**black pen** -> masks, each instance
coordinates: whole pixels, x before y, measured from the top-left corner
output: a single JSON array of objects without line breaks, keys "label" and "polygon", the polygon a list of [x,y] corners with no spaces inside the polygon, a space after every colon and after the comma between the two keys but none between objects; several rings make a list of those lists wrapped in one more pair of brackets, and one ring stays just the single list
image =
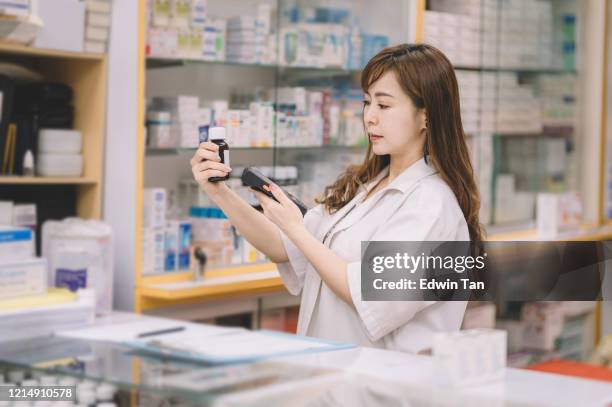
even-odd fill
[{"label": "black pen", "polygon": [[169,333],[173,333],[182,331],[186,329],[184,326],[179,326],[181,327],[176,327],[170,328],[154,331],[146,332],[138,334],[138,338],[160,335]]}]

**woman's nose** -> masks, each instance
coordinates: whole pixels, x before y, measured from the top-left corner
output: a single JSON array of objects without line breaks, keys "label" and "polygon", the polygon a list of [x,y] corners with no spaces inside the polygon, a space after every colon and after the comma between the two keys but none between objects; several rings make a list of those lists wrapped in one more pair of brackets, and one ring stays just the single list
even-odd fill
[{"label": "woman's nose", "polygon": [[364,120],[366,125],[375,125],[379,122],[378,121],[377,115],[373,111],[373,109],[367,109],[364,113]]}]

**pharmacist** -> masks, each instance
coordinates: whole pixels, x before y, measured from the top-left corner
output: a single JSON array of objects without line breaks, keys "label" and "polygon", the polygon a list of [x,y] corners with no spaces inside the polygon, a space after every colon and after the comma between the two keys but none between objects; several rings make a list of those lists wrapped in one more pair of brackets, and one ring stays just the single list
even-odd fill
[{"label": "pharmacist", "polygon": [[364,92],[363,122],[369,138],[369,145],[362,165],[350,168],[325,190],[316,207],[308,211],[304,218],[298,208],[273,184],[270,189],[279,202],[257,192],[263,211],[259,213],[224,184],[209,182],[208,178],[225,176],[232,169],[219,162],[218,147],[210,142],[202,143],[191,162],[194,177],[209,196],[224,212],[250,243],[276,263],[285,285],[291,294],[302,294],[298,325],[298,334],[369,346],[416,353],[431,348],[434,332],[459,330],[466,307],[466,302],[388,301],[362,301],[361,296],[361,242],[370,240],[389,241],[423,241],[480,240],[482,236],[478,218],[479,199],[461,121],[458,88],[452,65],[440,51],[430,46],[405,44],[383,50],[369,61],[362,74],[361,86]]}]

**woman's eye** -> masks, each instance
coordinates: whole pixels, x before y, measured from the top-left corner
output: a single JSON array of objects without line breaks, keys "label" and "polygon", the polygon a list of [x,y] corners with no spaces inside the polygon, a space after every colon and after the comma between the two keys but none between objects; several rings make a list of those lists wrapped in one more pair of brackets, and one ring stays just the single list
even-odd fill
[{"label": "woman's eye", "polygon": [[370,102],[367,100],[363,100],[363,105],[366,106],[370,105]]},{"label": "woman's eye", "polygon": [[381,104],[378,105],[380,109],[384,110],[388,108],[389,108],[389,106]]}]

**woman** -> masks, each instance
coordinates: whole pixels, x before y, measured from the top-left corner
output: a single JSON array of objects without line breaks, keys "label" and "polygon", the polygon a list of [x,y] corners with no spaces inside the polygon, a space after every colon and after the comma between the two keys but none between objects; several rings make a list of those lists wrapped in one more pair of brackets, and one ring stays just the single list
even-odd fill
[{"label": "woman", "polygon": [[371,59],[363,71],[361,85],[364,92],[363,121],[370,141],[363,164],[349,168],[333,185],[327,187],[318,205],[303,217],[297,207],[273,184],[270,189],[279,202],[257,192],[264,213],[257,212],[222,183],[208,183],[208,177],[225,176],[230,169],[219,162],[216,144],[203,143],[191,161],[194,176],[201,186],[222,209],[247,240],[276,263],[287,289],[294,295],[302,294],[297,334],[416,353],[431,347],[433,333],[460,329],[466,302],[388,301],[362,301],[361,296],[360,241],[417,241],[482,240],[478,217],[479,199],[461,122],[458,88],[452,65],[440,51],[431,46],[405,44],[383,50]]}]

